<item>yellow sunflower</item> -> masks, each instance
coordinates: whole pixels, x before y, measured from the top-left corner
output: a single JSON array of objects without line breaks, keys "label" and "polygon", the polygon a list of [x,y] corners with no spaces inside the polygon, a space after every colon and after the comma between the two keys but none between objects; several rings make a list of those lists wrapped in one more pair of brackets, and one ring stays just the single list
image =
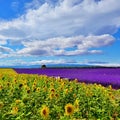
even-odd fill
[{"label": "yellow sunflower", "polygon": [[79,100],[77,98],[74,103],[75,111],[78,112],[79,110]]},{"label": "yellow sunflower", "polygon": [[2,109],[4,105],[3,102],[0,102],[0,109]]},{"label": "yellow sunflower", "polygon": [[59,96],[59,94],[56,93],[55,96],[57,99]]},{"label": "yellow sunflower", "polygon": [[0,89],[1,91],[3,87],[1,86],[3,85],[0,85]]},{"label": "yellow sunflower", "polygon": [[65,89],[65,94],[68,94],[68,89]]},{"label": "yellow sunflower", "polygon": [[68,103],[67,105],[66,103],[65,110],[65,114],[68,115],[68,116],[73,114],[74,112],[74,106],[72,104]]},{"label": "yellow sunflower", "polygon": [[55,91],[54,87],[53,89],[52,87],[50,91],[54,93]]},{"label": "yellow sunflower", "polygon": [[18,99],[14,102],[17,104],[18,104],[22,101]]},{"label": "yellow sunflower", "polygon": [[36,91],[39,92],[40,92],[40,87],[37,87]]},{"label": "yellow sunflower", "polygon": [[15,115],[18,113],[18,106],[17,108],[16,106],[12,108],[12,114]]},{"label": "yellow sunflower", "polygon": [[48,118],[49,114],[49,108],[46,106],[45,106],[41,109],[40,113],[43,118]]},{"label": "yellow sunflower", "polygon": [[55,96],[54,92],[53,94],[52,92],[49,97],[51,98],[49,99],[53,99]]}]

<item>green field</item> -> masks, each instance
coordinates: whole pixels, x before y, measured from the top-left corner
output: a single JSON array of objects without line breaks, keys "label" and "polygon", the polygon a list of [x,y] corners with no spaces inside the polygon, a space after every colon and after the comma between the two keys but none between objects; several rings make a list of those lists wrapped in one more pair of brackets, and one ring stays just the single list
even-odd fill
[{"label": "green field", "polygon": [[104,87],[100,85],[94,84],[90,84],[80,83],[76,80],[72,81],[65,79],[49,77],[44,75],[24,74],[18,74],[12,69],[0,69],[0,120],[120,120],[120,89],[116,90],[112,89],[110,85],[109,87]]}]

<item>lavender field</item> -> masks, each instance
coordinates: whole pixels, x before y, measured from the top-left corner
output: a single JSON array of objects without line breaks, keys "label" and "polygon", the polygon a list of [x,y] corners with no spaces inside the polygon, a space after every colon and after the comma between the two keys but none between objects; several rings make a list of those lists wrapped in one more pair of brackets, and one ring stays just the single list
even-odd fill
[{"label": "lavender field", "polygon": [[42,75],[40,74],[44,75],[58,77],[56,76],[60,76],[62,78],[68,78],[69,80],[78,79],[79,82],[92,83],[103,84],[101,85],[106,86],[113,85],[111,86],[115,89],[119,89],[120,87],[120,68],[90,68],[74,69],[76,68],[70,69],[52,69],[48,68],[50,69],[13,69],[18,73],[37,74]]}]

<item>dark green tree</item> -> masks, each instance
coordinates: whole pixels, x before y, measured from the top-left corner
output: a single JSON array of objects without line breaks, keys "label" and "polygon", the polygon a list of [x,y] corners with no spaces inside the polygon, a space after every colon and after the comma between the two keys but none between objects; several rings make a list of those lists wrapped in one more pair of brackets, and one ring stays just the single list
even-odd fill
[{"label": "dark green tree", "polygon": [[40,67],[42,68],[46,68],[46,65],[44,64]]}]

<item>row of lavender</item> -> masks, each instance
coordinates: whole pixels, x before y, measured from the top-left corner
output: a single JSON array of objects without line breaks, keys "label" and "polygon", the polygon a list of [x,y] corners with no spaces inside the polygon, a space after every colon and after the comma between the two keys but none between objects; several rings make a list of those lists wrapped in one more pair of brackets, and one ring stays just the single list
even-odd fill
[{"label": "row of lavender", "polygon": [[78,79],[80,83],[81,82],[92,83],[96,83],[101,84],[105,86],[112,85],[112,87],[116,89],[120,89],[120,68],[99,68],[95,69],[83,68],[85,69],[81,68],[83,69],[14,69],[17,73],[21,73],[34,74],[40,74],[50,76],[55,76],[55,77],[59,76],[63,78],[67,78],[71,80],[74,79]]}]

